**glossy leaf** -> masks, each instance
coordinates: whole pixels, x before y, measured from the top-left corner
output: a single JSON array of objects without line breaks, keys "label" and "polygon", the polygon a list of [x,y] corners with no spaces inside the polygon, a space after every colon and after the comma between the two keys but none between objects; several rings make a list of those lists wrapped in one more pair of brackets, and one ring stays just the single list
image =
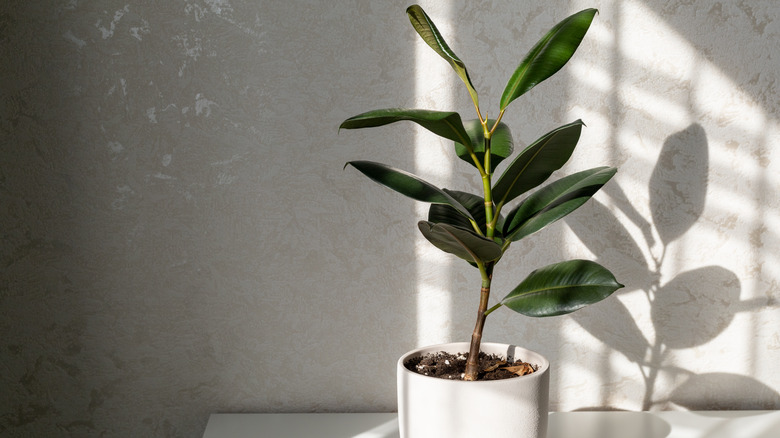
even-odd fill
[{"label": "glossy leaf", "polygon": [[[480,196],[464,192],[443,189],[446,193],[450,195],[460,203],[468,210],[483,234],[486,234],[486,215],[484,205],[484,199]],[[444,223],[469,229],[473,229],[471,223],[464,216],[448,205],[438,204],[432,204],[429,210],[428,221],[434,223]],[[498,225],[494,231],[494,241],[500,244],[504,243],[502,231],[501,232],[504,220],[503,215],[499,215]]]},{"label": "glossy leaf", "polygon": [[345,164],[352,166],[373,180],[406,196],[419,201],[437,204],[445,204],[450,206],[455,210],[466,217],[471,218],[470,214],[467,209],[451,196],[444,191],[412,174],[383,164],[369,161],[352,161]]},{"label": "glossy leaf", "polygon": [[567,314],[606,298],[624,285],[617,282],[613,274],[605,268],[595,262],[584,260],[572,260],[551,265],[534,271],[500,302],[516,312],[533,317],[543,317]]},{"label": "glossy leaf", "polygon": [[[473,228],[470,221],[455,209],[447,205],[439,204],[432,204],[429,209],[428,217],[428,221],[432,223],[443,223],[469,229]],[[486,218],[484,206],[484,199],[480,196],[465,192],[442,189],[451,196],[469,211],[472,217],[481,228],[484,234]]]},{"label": "glossy leaf", "polygon": [[443,251],[457,256],[469,262],[480,263],[495,260],[501,257],[502,253],[501,246],[493,241],[478,235],[474,231],[464,228],[442,223],[436,224],[425,221],[419,221],[418,226],[425,238],[435,246]]},{"label": "glossy leaf", "polygon": [[507,84],[501,98],[500,107],[502,111],[515,99],[528,91],[541,82],[553,75],[565,65],[575,52],[588,29],[597,11],[596,9],[586,9],[570,16],[559,23],[538,41],[521,62]]},{"label": "glossy leaf", "polygon": [[520,153],[503,173],[493,187],[493,201],[506,203],[529,190],[541,184],[556,170],[563,166],[571,155],[579,139],[583,123],[580,119],[547,133]]},{"label": "glossy leaf", "polygon": [[427,44],[440,56],[448,62],[467,87],[469,93],[476,106],[478,106],[478,98],[477,93],[472,83],[464,63],[460,59],[452,50],[448,45],[430,18],[419,5],[413,5],[408,7],[406,11],[412,25],[416,31]]},{"label": "glossy leaf", "polygon": [[[491,137],[491,173],[495,170],[496,166],[501,163],[504,159],[511,155],[513,151],[513,142],[511,132],[508,126],[501,121]],[[471,119],[463,122],[464,127],[470,138],[472,147],[483,169],[484,167],[484,133],[482,125],[478,119]],[[463,160],[476,167],[467,147],[456,141],[455,146],[456,154]],[[489,120],[487,121],[489,128],[495,124],[495,120]]]},{"label": "glossy leaf", "polygon": [[593,196],[599,189],[615,175],[618,169],[607,167],[598,167],[573,174],[549,184],[531,195],[508,214],[505,223],[504,234],[509,239],[515,241],[533,233],[558,220],[577,209]]},{"label": "glossy leaf", "polygon": [[401,121],[412,121],[440,136],[456,142],[470,145],[469,135],[464,128],[460,115],[456,112],[447,112],[418,109],[391,108],[371,111],[354,116],[346,120],[340,125],[339,129],[357,129],[381,126]]}]

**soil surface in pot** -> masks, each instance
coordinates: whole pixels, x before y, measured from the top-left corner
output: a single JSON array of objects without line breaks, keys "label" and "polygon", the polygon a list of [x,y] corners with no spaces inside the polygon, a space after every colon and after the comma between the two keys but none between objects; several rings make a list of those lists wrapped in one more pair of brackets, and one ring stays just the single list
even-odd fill
[{"label": "soil surface in pot", "polygon": [[[413,358],[403,364],[410,371],[423,375],[452,380],[461,380],[465,374],[465,370],[468,353],[460,353],[456,354],[444,352],[436,352]],[[479,358],[480,370],[477,380],[498,380],[512,378],[532,373],[539,367],[519,360],[507,362],[505,358],[497,355],[490,355],[480,352]]]}]

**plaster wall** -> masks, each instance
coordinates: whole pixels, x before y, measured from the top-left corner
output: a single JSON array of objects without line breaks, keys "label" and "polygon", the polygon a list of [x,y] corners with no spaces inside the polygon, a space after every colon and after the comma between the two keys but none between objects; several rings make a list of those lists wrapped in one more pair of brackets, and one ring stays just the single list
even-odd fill
[{"label": "plaster wall", "polygon": [[[410,125],[337,133],[341,120],[369,109],[402,106],[474,112],[463,87],[447,65],[417,39],[399,1],[301,1],[179,0],[170,2],[51,0],[0,4],[0,425],[2,436],[200,436],[210,412],[394,411],[396,357],[419,345],[469,338],[480,278],[474,269],[432,248],[414,229],[426,209],[341,168],[347,160],[370,159],[413,171],[442,186],[467,190],[471,168],[453,157],[448,144]],[[504,84],[525,52],[553,23],[584,7],[601,9],[577,55],[563,71],[511,105],[506,117],[519,149],[556,126],[581,118],[588,126],[565,173],[605,164],[621,168],[605,190],[574,214],[515,247],[495,273],[496,296],[502,296],[534,268],[569,258],[592,258],[611,269],[626,287],[604,302],[565,317],[532,321],[503,309],[489,318],[485,339],[519,344],[545,354],[553,363],[551,409],[780,409],[780,257],[780,113],[778,93],[780,6],[773,0],[446,1],[421,2],[470,71],[484,107],[493,116]]]}]

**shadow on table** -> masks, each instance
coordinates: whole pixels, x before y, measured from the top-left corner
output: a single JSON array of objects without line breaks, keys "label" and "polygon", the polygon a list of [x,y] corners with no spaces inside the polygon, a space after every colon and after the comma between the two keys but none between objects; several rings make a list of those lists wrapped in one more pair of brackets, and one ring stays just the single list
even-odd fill
[{"label": "shadow on table", "polygon": [[588,412],[571,412],[565,413],[565,421],[556,421],[562,413],[551,413],[548,429],[548,437],[575,437],[624,438],[628,437],[635,438],[667,438],[672,430],[670,424],[648,412],[626,412],[610,412],[609,416],[595,416]]}]

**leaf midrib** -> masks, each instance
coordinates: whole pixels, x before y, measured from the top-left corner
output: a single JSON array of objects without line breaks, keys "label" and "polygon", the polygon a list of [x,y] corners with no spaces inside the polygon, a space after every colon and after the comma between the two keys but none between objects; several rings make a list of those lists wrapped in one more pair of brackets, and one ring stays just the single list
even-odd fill
[{"label": "leaf midrib", "polygon": [[537,150],[530,158],[518,173],[516,177],[513,179],[509,185],[507,190],[502,197],[500,201],[503,205],[517,182],[524,173],[525,171],[541,152],[558,133],[558,131],[547,140],[543,144],[539,146]]},{"label": "leaf midrib", "polygon": [[533,53],[531,57],[528,58],[529,62],[525,64],[521,71],[518,72],[517,78],[518,78],[513,87],[510,87],[510,93],[507,94],[507,98],[510,102],[506,102],[503,107],[506,108],[509,104],[515,98],[520,96],[514,96],[515,93],[520,86],[522,80],[533,62],[538,56],[541,52],[548,44],[553,35],[552,34],[547,36],[547,38],[543,39],[544,43],[539,46],[538,50]]},{"label": "leaf midrib", "polygon": [[546,291],[552,292],[560,289],[578,287],[606,287],[609,285],[599,284],[587,284],[583,285],[568,285],[549,287],[519,294],[505,300],[505,302],[523,298],[530,298],[529,294],[531,297],[545,294]]}]

